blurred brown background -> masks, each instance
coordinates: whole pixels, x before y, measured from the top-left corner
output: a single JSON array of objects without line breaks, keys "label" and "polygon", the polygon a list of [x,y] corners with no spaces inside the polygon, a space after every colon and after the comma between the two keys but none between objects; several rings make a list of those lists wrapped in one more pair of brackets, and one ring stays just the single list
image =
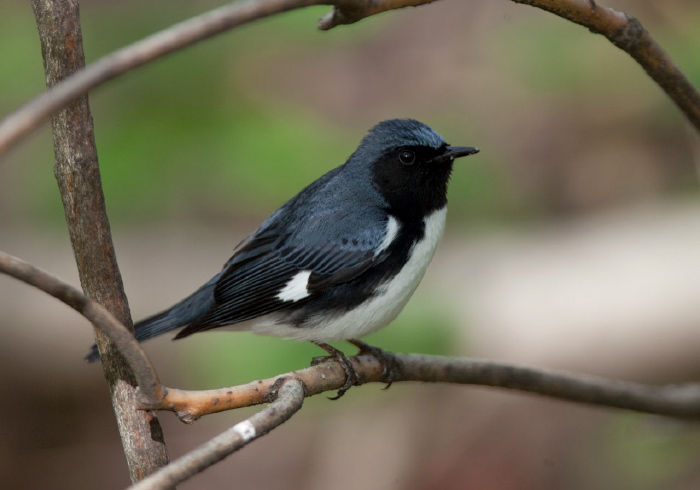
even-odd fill
[{"label": "blurred brown background", "polygon": [[[457,165],[450,189],[450,216],[445,239],[422,286],[397,322],[366,340],[389,350],[483,357],[654,383],[697,381],[700,374],[700,200],[698,194],[698,139],[681,114],[633,61],[601,37],[544,12],[509,2],[452,1],[390,13],[322,34],[314,26],[326,8],[307,9],[250,25],[172,56],[98,89],[91,97],[108,209],[127,291],[136,320],[170,305],[216,274],[240,239],[300,188],[346,159],[371,125],[392,117],[411,117],[430,124],[452,144],[479,146],[481,154]],[[178,488],[305,489],[700,489],[700,434],[697,425],[480,388],[402,384],[383,392],[378,384],[353,389],[338,403],[316,396],[286,425]],[[91,327],[73,311],[33,289],[3,276],[0,282],[0,475],[3,488],[123,488],[129,483],[101,367],[82,363],[91,339]],[[0,165],[0,248],[78,284],[52,171],[51,133],[46,127],[13,151]],[[232,385],[302,367],[319,352],[313,345],[218,331],[174,343],[163,337],[145,345],[166,385],[195,389]],[[216,5],[212,2],[91,2],[82,4],[85,51],[90,60]],[[0,109],[4,115],[43,89],[42,61],[30,5],[11,0],[0,6]],[[697,86],[700,82],[700,4],[692,0],[628,1],[607,4],[639,18]],[[243,410],[209,417],[185,427],[170,413],[160,415],[173,459],[253,412]]]}]

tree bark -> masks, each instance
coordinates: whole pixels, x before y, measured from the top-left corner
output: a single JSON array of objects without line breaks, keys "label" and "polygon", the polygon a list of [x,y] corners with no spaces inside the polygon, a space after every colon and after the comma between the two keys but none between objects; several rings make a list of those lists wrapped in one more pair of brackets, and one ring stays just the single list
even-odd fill
[{"label": "tree bark", "polygon": [[[122,323],[133,331],[128,304],[114,252],[101,184],[92,118],[87,96],[82,96],[55,114],[52,119],[56,163],[54,169],[64,207],[65,215],[83,289],[86,294],[104,306]],[[108,383],[132,482],[140,480],[168,463],[167,451],[159,422],[155,413],[136,410],[135,379],[123,358],[111,345],[105,336],[96,330],[96,339],[101,353],[104,373]],[[79,14],[79,6],[77,0],[31,0],[40,36],[47,88],[52,87],[85,65]]]}]

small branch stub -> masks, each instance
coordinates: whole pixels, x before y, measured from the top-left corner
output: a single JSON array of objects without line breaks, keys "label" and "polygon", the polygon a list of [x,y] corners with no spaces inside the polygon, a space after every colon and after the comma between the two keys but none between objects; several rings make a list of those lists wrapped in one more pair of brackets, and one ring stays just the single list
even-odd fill
[{"label": "small branch stub", "polygon": [[431,3],[438,0],[360,0],[358,1],[343,1],[335,2],[332,10],[318,21],[318,28],[321,30],[328,30],[341,25],[349,25],[371,16],[391,10],[401,9],[407,7],[414,7]]}]

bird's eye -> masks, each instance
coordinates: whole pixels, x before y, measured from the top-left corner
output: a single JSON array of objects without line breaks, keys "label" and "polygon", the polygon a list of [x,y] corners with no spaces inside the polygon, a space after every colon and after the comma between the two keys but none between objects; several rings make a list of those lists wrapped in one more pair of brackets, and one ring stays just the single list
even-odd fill
[{"label": "bird's eye", "polygon": [[404,150],[399,153],[398,157],[400,162],[405,165],[412,165],[415,161],[416,157],[414,152],[406,150]]}]

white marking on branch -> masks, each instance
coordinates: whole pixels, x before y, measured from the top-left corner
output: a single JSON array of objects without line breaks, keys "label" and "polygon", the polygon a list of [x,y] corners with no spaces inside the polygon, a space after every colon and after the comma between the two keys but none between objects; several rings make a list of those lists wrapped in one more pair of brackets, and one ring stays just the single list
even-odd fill
[{"label": "white marking on branch", "polygon": [[233,427],[233,431],[239,434],[245,442],[248,442],[256,437],[256,429],[252,423],[248,420],[244,420]]}]

